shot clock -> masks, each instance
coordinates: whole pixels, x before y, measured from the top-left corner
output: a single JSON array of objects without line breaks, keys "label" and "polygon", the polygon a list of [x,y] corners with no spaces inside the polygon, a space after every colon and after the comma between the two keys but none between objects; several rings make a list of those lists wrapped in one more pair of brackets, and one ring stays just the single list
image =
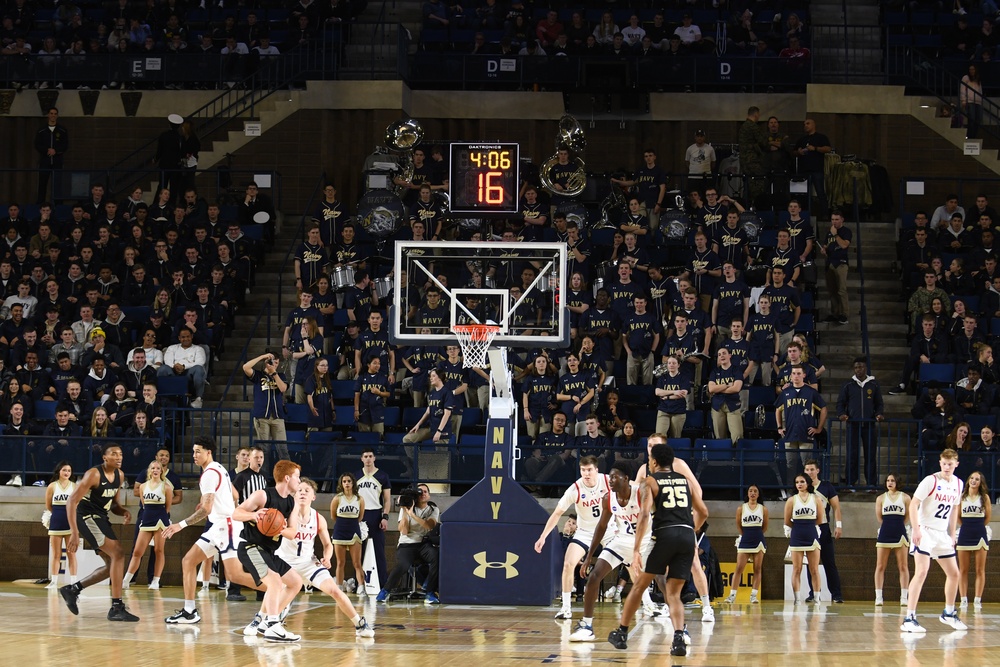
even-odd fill
[{"label": "shot clock", "polygon": [[470,215],[501,214],[515,214],[518,208],[519,168],[519,145],[515,143],[451,143],[450,147],[449,178],[450,209],[452,213]]}]

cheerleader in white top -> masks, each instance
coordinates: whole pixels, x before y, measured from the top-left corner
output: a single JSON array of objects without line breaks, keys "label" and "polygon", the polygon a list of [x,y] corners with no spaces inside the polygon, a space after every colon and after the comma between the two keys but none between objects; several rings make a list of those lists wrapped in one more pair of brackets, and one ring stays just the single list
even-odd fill
[{"label": "cheerleader in white top", "polygon": [[[346,595],[337,585],[329,571],[330,559],[334,548],[329,535],[327,521],[311,506],[316,497],[317,484],[308,478],[301,478],[295,497],[295,505],[281,534],[282,538],[275,555],[287,564],[312,586],[321,590],[334,598],[340,611],[352,621],[357,638],[373,638],[375,633],[363,617],[359,615]],[[323,556],[319,560],[315,554],[315,540],[318,536],[323,546]]]},{"label": "cheerleader in white top", "polygon": [[883,606],[883,586],[889,554],[895,550],[901,592],[900,603],[905,606],[908,600],[908,588],[910,577],[907,554],[909,545],[907,530],[910,497],[899,489],[897,475],[889,473],[885,479],[886,492],[877,497],[875,504],[876,514],[879,524],[876,541],[876,565],[874,577],[875,591],[875,606]]},{"label": "cheerleader in white top", "polygon": [[985,585],[986,561],[990,538],[991,502],[988,488],[980,472],[973,472],[968,478],[962,495],[958,537],[956,545],[960,572],[959,585],[960,609],[966,609],[968,605],[967,595],[969,567],[972,553],[975,553],[975,588],[974,609],[982,610],[982,597]]},{"label": "cheerleader in white top", "polygon": [[365,590],[363,584],[364,580],[361,558],[361,544],[368,535],[362,535],[362,524],[367,531],[367,526],[363,521],[365,508],[363,499],[357,492],[357,486],[353,473],[344,473],[339,478],[335,495],[331,502],[330,513],[334,521],[332,541],[336,558],[336,580],[339,586],[344,586],[347,553],[349,552],[361,591]]},{"label": "cheerleader in white top", "polygon": [[[820,532],[819,526],[821,519],[819,507],[811,480],[807,476],[800,474],[795,477],[795,488],[797,493],[787,500],[784,511],[784,533],[789,542],[792,559],[792,583],[794,604],[798,604],[800,580],[804,554],[807,559],[809,571],[813,583],[820,582],[818,569],[820,557],[820,547],[818,539]],[[820,602],[820,590],[814,589],[814,600]]]},{"label": "cheerleader in white top", "polygon": [[[66,505],[76,486],[72,479],[73,473],[71,464],[67,461],[61,461],[56,467],[46,491],[46,509],[42,523],[47,527],[50,540],[50,555],[51,561],[49,582],[46,588],[59,588],[59,570],[62,550],[67,539],[71,532],[66,512]],[[67,550],[67,555],[70,583],[77,583],[77,562],[76,553]]]},{"label": "cheerleader in white top", "polygon": [[735,602],[738,591],[748,560],[752,555],[754,564],[753,581],[750,600],[751,604],[759,604],[759,593],[761,585],[763,568],[763,558],[766,551],[765,533],[769,522],[769,511],[760,501],[760,489],[755,485],[750,485],[747,490],[746,501],[736,511],[736,524],[740,537],[736,539],[737,555],[737,566],[729,595],[724,602],[731,604]]},{"label": "cheerleader in white top", "polygon": [[138,533],[131,558],[123,582],[123,588],[128,589],[132,580],[140,565],[147,548],[152,540],[155,554],[154,576],[148,588],[157,591],[160,587],[160,579],[165,562],[164,558],[165,540],[163,530],[171,524],[169,514],[172,502],[173,488],[170,482],[163,477],[163,468],[158,460],[153,460],[147,468],[147,481],[139,486],[139,497],[143,507]]}]

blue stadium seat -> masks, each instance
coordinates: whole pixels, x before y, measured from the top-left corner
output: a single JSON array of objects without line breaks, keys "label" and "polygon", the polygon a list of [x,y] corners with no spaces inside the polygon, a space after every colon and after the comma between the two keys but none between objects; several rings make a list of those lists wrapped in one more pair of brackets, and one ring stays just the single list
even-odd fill
[{"label": "blue stadium seat", "polygon": [[40,400],[34,402],[34,419],[37,421],[52,421],[55,419],[55,415],[57,403],[56,401],[46,401]]},{"label": "blue stadium seat", "polygon": [[353,431],[348,433],[348,436],[353,437],[356,443],[362,445],[373,445],[381,443],[381,437],[379,433],[373,432]]},{"label": "blue stadium seat", "polygon": [[479,408],[474,408],[468,407],[463,409],[462,414],[462,419],[461,424],[463,429],[473,426],[477,426],[483,423],[483,410]]},{"label": "blue stadium seat", "polygon": [[767,386],[752,386],[748,388],[748,408],[753,409],[760,405],[768,406],[769,407],[774,405],[776,397],[774,388]]},{"label": "blue stadium seat", "polygon": [[385,407],[383,422],[385,427],[394,427],[399,425],[400,419],[400,408],[395,406]]},{"label": "blue stadium seat", "polygon": [[355,426],[354,410],[353,405],[341,405],[339,406],[335,406],[336,424],[339,428],[346,428]]},{"label": "blue stadium seat", "polygon": [[307,404],[286,404],[285,408],[286,410],[286,423],[292,425],[299,425],[304,426],[308,423],[309,409]]},{"label": "blue stadium seat", "polygon": [[629,385],[625,384],[618,388],[621,401],[629,405],[640,406],[648,406],[656,404],[655,389],[653,386],[639,385]]},{"label": "blue stadium seat", "polygon": [[969,425],[970,435],[976,438],[984,426],[989,426],[992,430],[996,431],[996,416],[992,415],[969,415],[967,414],[964,419]]},{"label": "blue stadium seat", "polygon": [[814,315],[810,313],[802,313],[799,318],[798,322],[796,326],[796,331],[802,333],[812,333],[815,329]]},{"label": "blue stadium seat", "polygon": [[734,459],[733,450],[733,442],[729,439],[721,439],[699,438],[694,442],[694,447],[697,457],[704,461],[731,461]]},{"label": "blue stadium seat", "polygon": [[[341,329],[345,328],[347,325],[349,320],[348,313],[348,309],[342,308],[334,311],[332,318],[334,327]],[[354,363],[352,359],[350,363]]]},{"label": "blue stadium seat", "polygon": [[157,376],[157,383],[158,395],[165,397],[182,397],[186,396],[188,387],[188,378],[185,376]]},{"label": "blue stadium seat", "polygon": [[331,382],[332,390],[332,398],[336,401],[353,401],[355,392],[353,380],[335,380]]},{"label": "blue stadium seat", "polygon": [[407,407],[403,409],[402,416],[402,425],[408,428],[410,428],[418,422],[426,410],[425,408]]},{"label": "blue stadium seat", "polygon": [[955,375],[955,365],[950,363],[938,364],[930,363],[932,364],[920,364],[918,382],[921,387],[928,386],[932,383],[936,386],[943,387],[952,385]]},{"label": "blue stadium seat", "polygon": [[[632,415],[637,431],[641,433],[650,433],[654,432],[656,427],[657,411],[654,409],[645,408],[647,409],[635,409]],[[607,434],[610,436],[614,434]]]},{"label": "blue stadium seat", "polygon": [[241,230],[247,238],[258,242],[263,241],[263,233],[264,225],[246,225],[241,227]]}]

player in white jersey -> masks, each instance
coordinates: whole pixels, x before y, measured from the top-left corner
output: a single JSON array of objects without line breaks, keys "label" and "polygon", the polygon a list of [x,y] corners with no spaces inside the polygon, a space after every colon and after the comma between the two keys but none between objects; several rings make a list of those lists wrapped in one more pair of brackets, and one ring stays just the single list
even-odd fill
[{"label": "player in white jersey", "polygon": [[[628,462],[620,461],[615,463],[609,476],[611,491],[601,500],[601,515],[586,556],[580,566],[581,576],[588,576],[585,591],[583,617],[570,637],[570,641],[597,641],[592,627],[594,606],[604,579],[608,572],[624,563],[632,567],[633,579],[637,579],[643,563],[632,563],[636,527],[641,509],[639,494],[639,485],[630,482],[630,466]],[[643,537],[642,555],[645,560],[652,546],[651,529]],[[612,517],[615,523],[615,531],[610,541],[605,541],[605,534]],[[592,571],[587,575],[594,553],[603,542],[603,548]]]},{"label": "player in white jersey", "polygon": [[[286,528],[281,532],[282,540],[275,554],[312,586],[321,590],[334,598],[340,611],[353,623],[357,637],[366,638],[374,637],[374,632],[364,618],[359,615],[346,595],[337,585],[329,570],[334,549],[329,534],[327,521],[311,506],[316,497],[317,483],[307,478],[301,478],[295,501],[295,507],[290,516]],[[315,538],[320,537],[323,548],[323,557],[318,560],[315,555]]]},{"label": "player in white jersey", "polygon": [[572,506],[576,505],[577,517],[577,531],[566,549],[562,574],[562,602],[560,611],[556,614],[555,619],[568,620],[572,618],[571,604],[575,570],[589,548],[596,527],[601,515],[601,501],[610,491],[609,475],[598,473],[598,460],[592,456],[585,456],[580,459],[581,478],[567,489],[550,516],[540,536],[535,544],[535,552],[542,553],[548,534],[557,526],[560,517]]},{"label": "player in white jersey", "polygon": [[200,501],[193,514],[178,523],[168,526],[162,533],[168,539],[192,523],[208,518],[209,525],[181,561],[184,593],[184,608],[165,620],[170,624],[191,624],[201,622],[195,601],[198,566],[207,558],[220,554],[229,580],[241,583],[250,578],[245,576],[237,558],[237,549],[241,540],[242,523],[231,519],[235,508],[234,492],[228,472],[222,465],[214,461],[215,441],[209,436],[196,436],[193,446],[193,460],[202,470],[199,485],[201,493]]},{"label": "player in white jersey", "polygon": [[912,524],[912,540],[911,551],[915,565],[914,573],[909,585],[907,615],[900,629],[904,632],[923,634],[927,631],[916,620],[916,610],[922,587],[928,572],[931,558],[936,560],[946,576],[944,590],[945,608],[938,620],[956,630],[964,630],[968,627],[960,620],[954,606],[960,572],[955,558],[956,530],[963,485],[953,473],[959,462],[957,452],[952,449],[944,449],[939,458],[940,472],[926,477],[918,486],[910,502],[910,513]]}]

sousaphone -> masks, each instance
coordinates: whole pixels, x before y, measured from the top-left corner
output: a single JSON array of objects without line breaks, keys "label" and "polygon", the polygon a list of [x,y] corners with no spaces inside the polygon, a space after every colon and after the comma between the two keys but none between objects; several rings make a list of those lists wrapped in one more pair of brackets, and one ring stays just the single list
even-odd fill
[{"label": "sousaphone", "polygon": [[[394,122],[387,127],[385,141],[387,147],[399,154],[397,161],[400,169],[398,177],[408,182],[412,181],[414,174],[413,151],[422,140],[425,132],[419,122],[413,119],[407,119]],[[401,198],[408,190],[407,186],[398,185],[394,183],[391,188]]]},{"label": "sousaphone", "polygon": [[[539,174],[542,185],[545,190],[552,194],[565,197],[576,197],[583,193],[587,186],[586,166],[584,160],[578,155],[586,149],[586,139],[583,129],[574,117],[565,114],[560,120],[558,126],[558,134],[555,142],[556,152],[541,165]],[[559,159],[558,152],[564,149],[570,152],[570,163],[574,165],[574,171],[569,178],[563,190],[557,190],[551,176],[552,169],[558,164]]]}]

